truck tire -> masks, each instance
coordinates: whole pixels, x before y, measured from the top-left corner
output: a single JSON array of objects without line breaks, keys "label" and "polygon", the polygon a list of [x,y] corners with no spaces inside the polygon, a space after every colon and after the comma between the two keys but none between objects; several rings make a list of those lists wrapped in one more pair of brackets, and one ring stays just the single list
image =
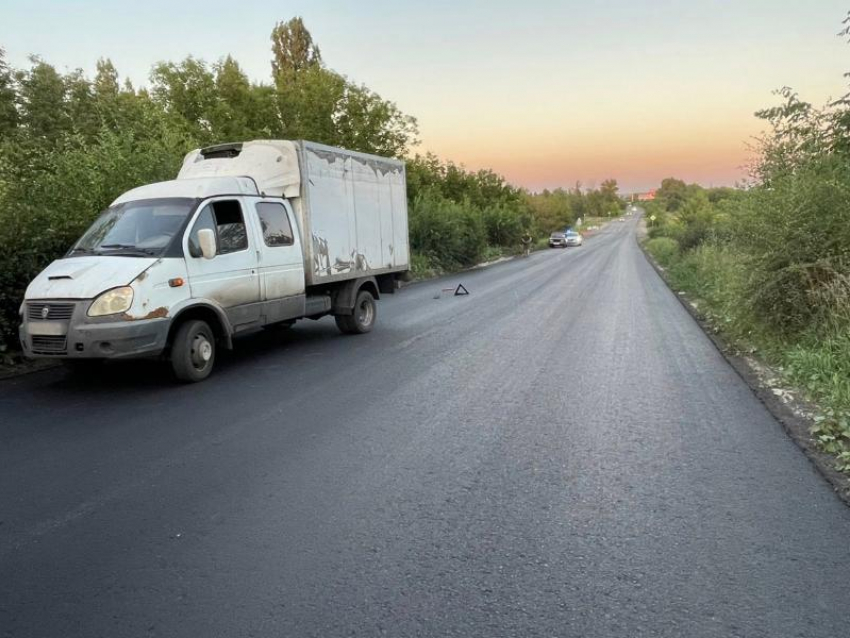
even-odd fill
[{"label": "truck tire", "polygon": [[375,300],[371,293],[365,290],[361,290],[358,294],[351,315],[335,315],[335,321],[340,331],[346,334],[362,334],[370,332],[374,326],[377,314]]},{"label": "truck tire", "polygon": [[186,382],[198,382],[207,378],[213,370],[216,349],[214,333],[207,323],[201,320],[189,320],[179,326],[173,341],[170,358],[173,371],[178,380]]}]

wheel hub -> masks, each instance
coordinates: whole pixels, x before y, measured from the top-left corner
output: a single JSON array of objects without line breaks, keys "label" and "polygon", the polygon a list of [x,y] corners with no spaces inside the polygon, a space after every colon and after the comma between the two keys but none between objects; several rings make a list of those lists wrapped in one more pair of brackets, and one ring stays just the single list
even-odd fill
[{"label": "wheel hub", "polygon": [[367,301],[362,301],[359,308],[358,318],[361,325],[367,325],[371,324],[372,320],[373,312],[372,305]]},{"label": "wheel hub", "polygon": [[203,369],[208,363],[212,357],[213,348],[209,340],[203,335],[197,335],[194,340],[192,352],[192,357],[193,365],[199,369]]}]

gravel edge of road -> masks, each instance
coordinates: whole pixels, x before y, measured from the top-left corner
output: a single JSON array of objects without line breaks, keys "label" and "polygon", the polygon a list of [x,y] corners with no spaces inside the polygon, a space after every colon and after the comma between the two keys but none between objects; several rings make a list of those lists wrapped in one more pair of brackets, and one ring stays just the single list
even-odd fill
[{"label": "gravel edge of road", "polygon": [[[641,241],[634,238],[647,261],[689,314],[693,318],[721,355],[742,379],[757,398],[780,424],[788,435],[803,452],[819,473],[832,487],[835,494],[845,505],[850,506],[850,477],[846,476],[834,468],[835,458],[820,450],[810,432],[813,423],[810,419],[800,415],[773,393],[771,388],[765,386],[757,368],[717,333],[692,303],[688,295],[675,289],[664,270],[646,250]],[[800,405],[810,407],[804,402],[797,400]],[[767,368],[767,364],[759,363]]]}]

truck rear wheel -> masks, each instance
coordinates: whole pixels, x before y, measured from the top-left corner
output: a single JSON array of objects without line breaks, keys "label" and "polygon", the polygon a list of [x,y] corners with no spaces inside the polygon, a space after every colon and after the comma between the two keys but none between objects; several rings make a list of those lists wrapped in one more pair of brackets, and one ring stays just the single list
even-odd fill
[{"label": "truck rear wheel", "polygon": [[375,300],[371,293],[365,290],[361,290],[358,294],[351,315],[335,315],[335,321],[340,331],[346,334],[363,334],[371,331],[375,323],[377,312]]},{"label": "truck rear wheel", "polygon": [[172,345],[171,354],[171,365],[177,379],[186,382],[198,382],[207,378],[212,371],[215,359],[215,340],[213,331],[206,322],[199,320],[189,320],[179,326]]}]

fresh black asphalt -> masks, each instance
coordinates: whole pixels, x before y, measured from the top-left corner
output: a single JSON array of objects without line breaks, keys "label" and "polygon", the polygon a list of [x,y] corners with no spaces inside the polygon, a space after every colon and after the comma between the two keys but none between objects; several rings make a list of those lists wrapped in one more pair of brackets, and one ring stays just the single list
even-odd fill
[{"label": "fresh black asphalt", "polygon": [[[378,328],[366,336],[342,337],[329,319],[244,338],[205,384],[180,386],[155,364],[109,366],[99,377],[84,379],[56,369],[0,382],[0,636],[18,638],[444,636],[481,637],[840,637],[850,635],[850,513],[725,361],[645,260],[634,239],[635,220],[610,225],[580,248],[548,251],[468,274],[414,285],[380,302]],[[441,288],[463,283],[470,296],[434,298]]]}]

